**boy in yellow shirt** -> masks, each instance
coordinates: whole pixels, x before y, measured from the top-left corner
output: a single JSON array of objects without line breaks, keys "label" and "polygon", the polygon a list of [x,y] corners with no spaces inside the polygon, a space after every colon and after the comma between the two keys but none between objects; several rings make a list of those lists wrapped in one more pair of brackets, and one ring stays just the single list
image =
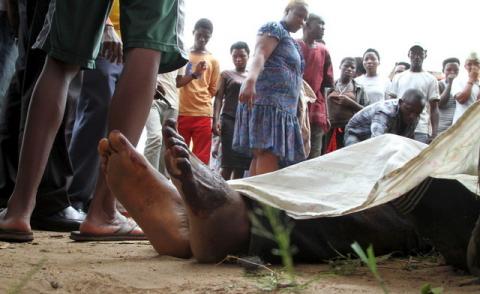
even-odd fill
[{"label": "boy in yellow shirt", "polygon": [[189,54],[189,62],[186,66],[185,75],[177,77],[177,85],[180,89],[179,95],[180,99],[178,123],[178,129],[188,146],[193,140],[193,153],[203,162],[208,165],[210,156],[212,137],[212,124],[213,110],[212,99],[215,94],[220,73],[218,61],[206,49],[206,45],[211,37],[213,30],[213,26],[210,20],[206,19],[199,19],[194,26],[194,45]]}]

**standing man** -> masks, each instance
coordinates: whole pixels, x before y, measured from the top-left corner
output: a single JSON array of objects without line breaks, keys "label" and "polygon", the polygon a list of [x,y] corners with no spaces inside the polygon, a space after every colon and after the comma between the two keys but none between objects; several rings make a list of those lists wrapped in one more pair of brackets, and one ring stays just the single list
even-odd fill
[{"label": "standing man", "polygon": [[303,29],[303,39],[297,40],[302,50],[305,61],[304,79],[314,91],[316,96],[316,101],[308,105],[311,130],[310,134],[311,150],[308,159],[317,157],[321,155],[322,146],[322,142],[324,135],[330,129],[330,123],[328,117],[326,102],[324,95],[324,89],[328,87],[332,87],[334,82],[333,69],[330,55],[326,47],[321,41],[323,37],[325,28],[325,21],[319,16],[314,14],[310,14]]},{"label": "standing man", "polygon": [[69,197],[73,207],[79,210],[87,211],[98,177],[98,168],[100,161],[96,144],[99,140],[107,135],[107,121],[110,102],[123,69],[123,45],[120,39],[120,9],[119,0],[113,0],[111,11],[103,32],[101,52],[95,62],[95,69],[84,71],[83,83],[77,105],[75,121],[72,132],[72,137],[68,152],[73,170],[73,176],[68,191]]},{"label": "standing man", "polygon": [[[17,63],[17,71],[9,89],[1,115],[0,138],[1,144],[0,152],[3,162],[1,166],[2,182],[0,190],[0,205],[6,205],[9,195],[13,192],[18,165],[18,157],[21,146],[22,139],[25,128],[28,109],[32,92],[36,82],[41,73],[46,57],[46,53],[34,46],[38,36],[41,40],[44,36],[42,27],[45,22],[49,23],[54,10],[54,1],[45,0],[37,1],[18,1],[18,19],[19,57]],[[86,215],[74,209],[70,204],[67,192],[67,186],[72,175],[72,170],[68,155],[68,148],[74,108],[81,84],[81,72],[72,81],[68,90],[67,99],[65,110],[66,114],[63,118],[54,140],[38,190],[35,195],[36,205],[31,217],[31,226],[36,229],[56,231],[69,231],[78,229]]]},{"label": "standing man", "polygon": [[176,86],[176,79],[179,74],[183,76],[184,74],[184,68],[167,73],[157,75],[157,83],[156,92],[146,124],[147,139],[146,139],[144,151],[144,155],[151,165],[161,173],[168,177],[165,166],[164,156],[165,147],[163,143],[162,128],[165,121],[169,119],[173,119],[176,120],[178,115],[178,90]]},{"label": "standing man", "polygon": [[455,123],[463,114],[471,104],[480,99],[479,75],[480,69],[480,59],[477,53],[473,52],[467,57],[464,66],[468,74],[467,76],[459,77],[453,81],[452,90],[452,94],[456,101],[456,105],[455,112],[453,118],[453,123]]},{"label": "standing man", "polygon": [[422,91],[428,101],[427,107],[424,108],[415,132],[415,140],[428,144],[437,136],[439,117],[438,106],[439,98],[438,83],[433,75],[423,70],[423,62],[427,55],[427,51],[420,45],[413,45],[409,50],[408,56],[409,56],[411,62],[411,66],[410,70],[398,74],[393,78],[390,94],[393,98],[402,97],[408,89],[416,89]]},{"label": "standing man", "polygon": [[212,121],[213,113],[212,98],[216,94],[217,84],[220,75],[219,64],[217,60],[207,51],[206,46],[211,37],[213,30],[213,25],[211,21],[207,19],[199,19],[194,26],[194,46],[190,51],[189,58],[189,62],[186,67],[185,74],[177,76],[177,85],[180,89],[179,95],[180,99],[178,126],[178,130],[185,140],[187,145],[193,144],[193,153],[203,162],[207,165],[209,164],[212,138]]},{"label": "standing man", "polygon": [[[32,241],[33,237],[30,224],[31,215],[36,204],[36,194],[56,135],[64,116],[68,88],[81,68],[94,69],[106,20],[111,7],[111,1],[83,0],[57,1],[49,37],[43,48],[48,54],[43,70],[35,86],[27,116],[15,187],[8,203],[8,208],[0,213],[0,240]],[[109,129],[123,131],[127,136],[128,140],[136,144],[140,136],[150,108],[158,72],[168,72],[182,67],[186,62],[183,54],[181,37],[183,30],[183,1],[128,0],[122,2],[121,13],[125,15],[121,19],[121,23],[125,53],[125,66],[113,97],[108,120]],[[120,215],[115,208],[115,200],[103,178],[99,177],[87,218],[80,227],[81,234],[86,236],[115,237],[143,237],[143,232],[133,223]]]}]

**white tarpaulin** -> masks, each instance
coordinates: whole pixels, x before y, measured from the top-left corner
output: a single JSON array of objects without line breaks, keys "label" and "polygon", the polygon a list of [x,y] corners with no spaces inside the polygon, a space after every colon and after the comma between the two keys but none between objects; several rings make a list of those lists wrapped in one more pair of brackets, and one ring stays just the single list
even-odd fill
[{"label": "white tarpaulin", "polygon": [[480,141],[480,102],[476,102],[467,111],[458,122],[429,145],[394,135],[383,135],[342,149],[332,153],[285,168],[276,172],[249,178],[229,181],[231,187],[253,199],[287,211],[289,215],[297,219],[336,216],[359,211],[397,199],[417,186],[429,177],[437,178],[456,179],[472,192],[478,194],[478,172]]}]

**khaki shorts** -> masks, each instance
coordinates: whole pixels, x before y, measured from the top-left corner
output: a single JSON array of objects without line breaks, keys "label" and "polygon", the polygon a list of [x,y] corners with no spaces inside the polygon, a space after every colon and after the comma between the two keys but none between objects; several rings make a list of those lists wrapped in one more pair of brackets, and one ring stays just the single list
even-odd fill
[{"label": "khaki shorts", "polygon": [[[183,23],[184,19],[183,6],[183,0],[120,0],[120,22],[122,38],[125,49],[132,48],[141,48],[150,49],[162,52],[162,56],[159,73],[172,71],[181,67],[189,60],[183,49]],[[50,56],[66,63],[79,65],[83,68],[94,68],[96,58],[100,49],[104,27],[113,1],[107,0],[56,0],[55,9],[50,23],[46,22],[50,27],[49,33],[42,47]]]}]

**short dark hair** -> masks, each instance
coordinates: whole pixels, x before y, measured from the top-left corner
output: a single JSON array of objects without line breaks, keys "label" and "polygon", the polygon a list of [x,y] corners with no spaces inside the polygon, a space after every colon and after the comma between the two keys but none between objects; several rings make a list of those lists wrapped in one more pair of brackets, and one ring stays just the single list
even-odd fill
[{"label": "short dark hair", "polygon": [[364,53],[362,57],[364,57],[367,53],[371,53],[370,52],[375,54],[380,62],[380,56],[377,50],[376,50],[372,48],[368,48]]},{"label": "short dark hair", "polygon": [[347,61],[352,63],[356,65],[356,59],[353,57],[345,57],[341,60],[340,65],[340,67],[343,63],[347,62]]},{"label": "short dark hair", "polygon": [[303,7],[308,8],[308,3],[304,0],[290,0],[288,4],[287,5],[284,10],[285,14],[286,14],[291,10],[298,7]]},{"label": "short dark hair", "polygon": [[445,59],[442,63],[442,71],[445,70],[445,66],[449,63],[456,63],[460,65],[460,60],[458,58],[452,57],[450,58]]},{"label": "short dark hair", "polygon": [[402,65],[404,66],[406,70],[409,70],[411,66],[410,65],[408,62],[403,62],[403,61],[401,62],[397,62],[395,66]]},{"label": "short dark hair", "polygon": [[311,13],[310,13],[307,19],[306,24],[308,25],[313,22],[317,22],[324,25],[325,23],[325,22],[321,16]]},{"label": "short dark hair", "polygon": [[195,31],[202,28],[207,30],[211,32],[209,33],[213,33],[213,26],[212,22],[208,19],[204,18],[201,18],[195,23],[194,30]]},{"label": "short dark hair", "polygon": [[234,49],[245,49],[245,50],[249,56],[250,52],[250,50],[248,45],[247,43],[242,41],[238,41],[231,45],[230,49],[230,53],[232,53]]},{"label": "short dark hair", "polygon": [[413,88],[406,90],[402,97],[400,97],[401,100],[409,103],[412,102],[417,102],[421,103],[422,106],[425,106],[426,102],[426,97],[423,93],[423,92],[417,89]]}]

